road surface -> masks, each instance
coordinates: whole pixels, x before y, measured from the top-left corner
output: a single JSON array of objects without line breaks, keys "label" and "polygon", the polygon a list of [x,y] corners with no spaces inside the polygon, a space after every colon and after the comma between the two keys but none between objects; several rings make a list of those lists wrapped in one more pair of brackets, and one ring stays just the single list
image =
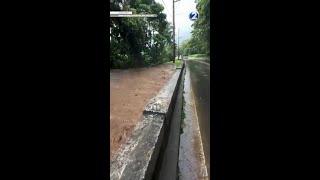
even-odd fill
[{"label": "road surface", "polygon": [[199,59],[199,57],[196,61],[191,59],[186,60],[187,69],[190,73],[191,85],[194,97],[196,108],[201,135],[206,164],[208,173],[210,178],[210,65],[206,59]]}]

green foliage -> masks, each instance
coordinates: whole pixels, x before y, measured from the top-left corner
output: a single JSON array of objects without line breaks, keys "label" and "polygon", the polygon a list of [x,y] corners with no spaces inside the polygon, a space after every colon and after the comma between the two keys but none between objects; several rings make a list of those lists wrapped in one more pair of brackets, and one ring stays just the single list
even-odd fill
[{"label": "green foliage", "polygon": [[[172,31],[170,28],[169,24],[166,20],[166,14],[162,13],[164,7],[160,4],[156,3],[152,0],[134,0],[130,1],[126,1],[122,10],[133,11],[133,13],[141,14],[145,13],[152,14],[157,14],[157,17],[147,18],[111,18],[110,29],[110,41],[111,45],[110,58],[110,68],[121,68],[138,67],[152,65],[162,63],[170,60],[172,56],[172,52],[170,52],[171,47]],[[120,0],[115,0],[110,2],[112,10],[120,10],[121,2]]]},{"label": "green foliage", "polygon": [[207,57],[207,55],[205,54],[192,54],[194,55],[190,55],[189,57],[193,57],[198,58],[199,57],[204,58],[202,57]]},{"label": "green foliage", "polygon": [[199,0],[197,6],[196,5],[199,15],[199,19],[194,22],[192,26],[193,28],[192,35],[191,39],[187,40],[182,43],[180,48],[183,55],[200,54],[204,54],[208,56],[210,55],[210,4],[210,0]]}]

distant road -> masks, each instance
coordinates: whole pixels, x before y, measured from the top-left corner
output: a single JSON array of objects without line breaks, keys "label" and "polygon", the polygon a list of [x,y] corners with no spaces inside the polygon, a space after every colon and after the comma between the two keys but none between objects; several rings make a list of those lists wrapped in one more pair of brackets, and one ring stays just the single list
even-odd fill
[{"label": "distant road", "polygon": [[195,61],[199,63],[202,63],[208,66],[209,69],[210,67],[210,63],[207,63],[209,62],[205,60],[201,60],[189,59],[189,61]]}]

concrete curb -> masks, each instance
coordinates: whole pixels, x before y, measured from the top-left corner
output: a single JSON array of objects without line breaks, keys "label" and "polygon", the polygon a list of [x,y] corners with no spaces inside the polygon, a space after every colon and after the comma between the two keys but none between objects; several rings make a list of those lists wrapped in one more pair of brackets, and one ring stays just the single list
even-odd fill
[{"label": "concrete curb", "polygon": [[161,159],[162,154],[168,140],[169,123],[171,119],[179,87],[185,64],[183,63],[182,69],[177,69],[173,76],[169,81],[160,91],[155,97],[151,99],[145,108],[141,121],[137,124],[131,137],[126,144],[122,146],[114,159],[110,163],[110,179],[114,180],[125,179],[152,179],[154,175],[154,172],[158,165],[158,160]]},{"label": "concrete curb", "polygon": [[178,86],[177,95],[174,106],[173,112],[169,122],[170,124],[168,128],[168,132],[164,135],[166,136],[165,147],[160,153],[161,160],[160,158],[157,163],[158,167],[156,169],[155,174],[155,180],[177,180],[179,177],[178,171],[179,172],[178,166],[179,156],[180,139],[181,125],[182,114],[183,100],[183,91],[184,83],[183,85],[185,70],[183,67],[181,74],[181,79]]}]

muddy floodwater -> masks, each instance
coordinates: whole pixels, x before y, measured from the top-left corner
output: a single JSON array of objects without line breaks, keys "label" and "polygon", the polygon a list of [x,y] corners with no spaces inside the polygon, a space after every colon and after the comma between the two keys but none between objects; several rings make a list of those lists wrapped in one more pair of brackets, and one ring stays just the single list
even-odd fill
[{"label": "muddy floodwater", "polygon": [[179,161],[179,179],[184,180],[188,180],[209,179],[204,155],[203,147],[197,114],[196,112],[196,108],[194,100],[194,96],[192,90],[190,78],[190,73],[188,68],[185,75],[184,88],[184,101],[185,103],[183,107],[184,114],[184,118],[181,125],[182,132],[180,136]]},{"label": "muddy floodwater", "polygon": [[174,64],[162,64],[154,67],[146,68],[118,69],[114,69],[110,70],[110,148],[111,152],[110,156],[111,160],[119,149],[121,145],[126,143],[128,139],[132,134],[133,130],[138,122],[141,121],[142,113],[148,101],[155,96],[168,81],[176,70]]}]

